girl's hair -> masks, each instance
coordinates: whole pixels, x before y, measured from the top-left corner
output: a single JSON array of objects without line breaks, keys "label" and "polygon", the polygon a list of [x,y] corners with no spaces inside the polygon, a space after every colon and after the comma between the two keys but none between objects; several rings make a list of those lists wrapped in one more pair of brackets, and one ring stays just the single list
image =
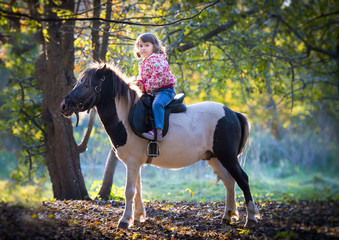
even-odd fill
[{"label": "girl's hair", "polygon": [[165,48],[162,44],[158,37],[154,34],[150,33],[145,33],[139,36],[138,37],[135,43],[134,49],[135,53],[135,57],[140,58],[141,58],[140,50],[139,48],[140,40],[145,43],[148,42],[152,44],[153,44],[154,48],[153,53],[162,54],[163,54],[166,52]]}]

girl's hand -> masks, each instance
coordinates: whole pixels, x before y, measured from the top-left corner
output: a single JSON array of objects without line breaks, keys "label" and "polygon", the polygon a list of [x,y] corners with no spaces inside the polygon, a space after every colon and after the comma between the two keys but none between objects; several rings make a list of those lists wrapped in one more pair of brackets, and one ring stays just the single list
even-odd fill
[{"label": "girl's hand", "polygon": [[143,91],[143,83],[141,81],[137,81],[136,84],[139,88],[139,89]]}]

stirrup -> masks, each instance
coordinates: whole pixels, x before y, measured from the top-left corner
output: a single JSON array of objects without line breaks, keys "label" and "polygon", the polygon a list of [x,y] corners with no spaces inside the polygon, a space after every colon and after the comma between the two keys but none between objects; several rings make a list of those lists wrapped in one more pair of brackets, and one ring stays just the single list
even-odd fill
[{"label": "stirrup", "polygon": [[154,141],[150,141],[147,146],[147,150],[146,153],[148,157],[156,157],[160,155],[160,146],[158,142]]}]

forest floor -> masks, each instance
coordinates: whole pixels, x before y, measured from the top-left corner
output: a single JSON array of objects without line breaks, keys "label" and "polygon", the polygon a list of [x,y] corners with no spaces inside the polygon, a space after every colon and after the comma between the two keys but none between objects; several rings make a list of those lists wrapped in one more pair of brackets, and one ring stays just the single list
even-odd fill
[{"label": "forest floor", "polygon": [[120,201],[48,201],[44,202],[37,208],[27,208],[0,202],[0,239],[339,239],[339,201],[287,201],[283,202],[273,201],[265,201],[257,204],[260,210],[261,218],[255,227],[244,228],[246,210],[242,204],[238,207],[240,218],[238,222],[232,222],[228,225],[220,224],[224,209],[224,202],[180,202],[152,201],[145,203],[147,214],[147,220],[143,223],[137,223],[127,230],[117,229],[117,223],[123,212],[124,203]]}]

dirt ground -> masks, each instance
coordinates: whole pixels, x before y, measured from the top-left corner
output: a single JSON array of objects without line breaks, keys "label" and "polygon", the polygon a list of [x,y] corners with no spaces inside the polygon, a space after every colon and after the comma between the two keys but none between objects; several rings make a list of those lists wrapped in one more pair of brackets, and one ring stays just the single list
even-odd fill
[{"label": "dirt ground", "polygon": [[242,203],[238,209],[241,216],[238,222],[232,222],[228,225],[220,224],[224,209],[224,202],[203,202],[205,203],[152,201],[145,204],[148,217],[145,223],[137,223],[127,230],[117,229],[117,223],[123,212],[124,203],[119,201],[99,201],[55,201],[43,202],[37,209],[30,209],[4,203],[0,203],[0,239],[138,239],[339,239],[339,201],[312,201],[262,202],[257,204],[260,210],[261,218],[255,227],[244,228],[246,210]]}]

